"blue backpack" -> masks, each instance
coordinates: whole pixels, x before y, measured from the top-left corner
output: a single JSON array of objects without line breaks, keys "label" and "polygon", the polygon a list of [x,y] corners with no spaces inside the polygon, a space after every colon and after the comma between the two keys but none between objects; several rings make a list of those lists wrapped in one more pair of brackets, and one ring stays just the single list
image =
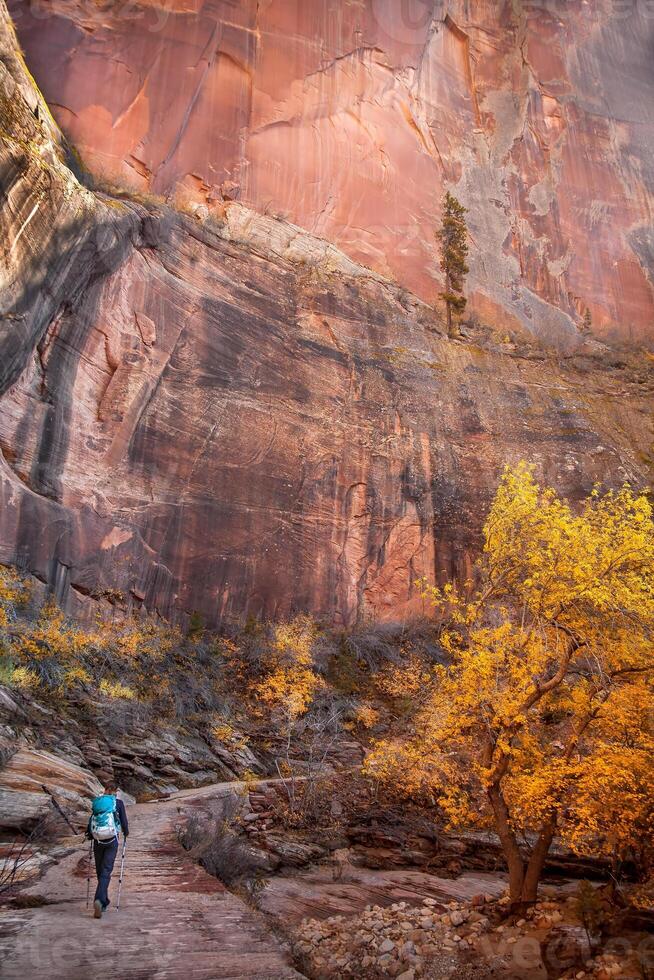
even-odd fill
[{"label": "blue backpack", "polygon": [[93,799],[92,804],[92,812],[90,829],[92,837],[97,841],[105,843],[118,837],[120,829],[120,823],[116,809],[116,798],[112,795],[104,795]]}]

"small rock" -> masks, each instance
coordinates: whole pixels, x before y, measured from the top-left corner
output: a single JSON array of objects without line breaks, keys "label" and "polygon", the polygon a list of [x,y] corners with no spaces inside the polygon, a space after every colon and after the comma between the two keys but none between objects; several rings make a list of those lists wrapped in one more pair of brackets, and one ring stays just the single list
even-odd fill
[{"label": "small rock", "polygon": [[381,944],[378,951],[382,954],[389,953],[395,949],[395,944],[392,940],[387,938]]}]

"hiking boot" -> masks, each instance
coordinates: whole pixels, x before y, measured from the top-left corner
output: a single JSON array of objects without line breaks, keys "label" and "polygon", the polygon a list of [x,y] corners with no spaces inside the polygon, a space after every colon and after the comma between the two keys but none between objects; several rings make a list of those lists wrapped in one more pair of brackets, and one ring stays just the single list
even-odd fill
[{"label": "hiking boot", "polygon": [[94,908],[94,918],[99,919],[102,917],[103,907],[101,901],[97,899],[93,902]]}]

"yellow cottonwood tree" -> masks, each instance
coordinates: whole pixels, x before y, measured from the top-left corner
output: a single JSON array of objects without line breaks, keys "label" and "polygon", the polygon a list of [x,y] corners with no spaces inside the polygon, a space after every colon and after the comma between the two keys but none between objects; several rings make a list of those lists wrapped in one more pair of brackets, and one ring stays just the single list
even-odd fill
[{"label": "yellow cottonwood tree", "polygon": [[654,828],[654,527],[649,500],[628,488],[601,494],[596,489],[578,510],[536,483],[530,466],[506,469],[484,528],[484,548],[472,582],[463,590],[422,585],[441,623],[441,642],[450,663],[438,670],[428,699],[418,708],[409,737],[378,743],[367,762],[368,771],[411,794],[426,792],[437,797],[452,825],[495,827],[508,865],[511,901],[534,902],[547,853],[556,836],[578,851],[619,855],[624,849],[652,839]]}]

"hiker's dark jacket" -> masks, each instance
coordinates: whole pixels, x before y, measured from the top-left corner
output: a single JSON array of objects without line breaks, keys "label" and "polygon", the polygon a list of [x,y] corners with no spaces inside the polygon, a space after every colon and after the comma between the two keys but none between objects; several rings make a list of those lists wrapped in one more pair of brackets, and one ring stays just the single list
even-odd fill
[{"label": "hiker's dark jacket", "polygon": [[[119,799],[116,799],[116,804],[115,811],[118,817],[118,818],[122,832],[125,838],[129,835],[129,829],[126,811],[123,801]],[[89,840],[92,838],[91,829],[91,823],[92,817],[90,817],[87,826],[86,836]]]}]

